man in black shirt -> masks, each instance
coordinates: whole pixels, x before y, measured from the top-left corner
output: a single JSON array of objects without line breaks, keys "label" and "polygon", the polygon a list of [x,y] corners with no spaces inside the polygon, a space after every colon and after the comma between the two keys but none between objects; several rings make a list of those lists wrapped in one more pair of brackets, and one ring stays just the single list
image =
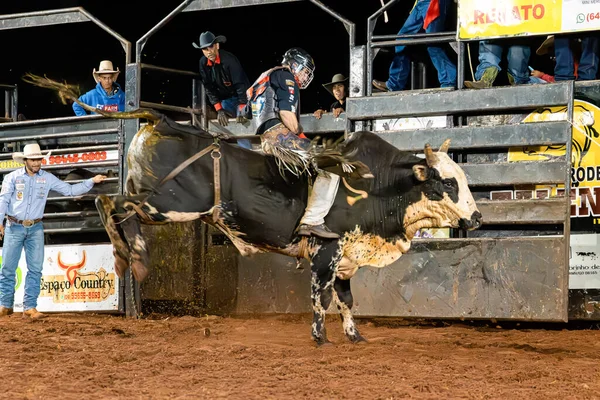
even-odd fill
[{"label": "man in black shirt", "polygon": [[[228,126],[228,117],[227,113],[241,123],[245,121],[243,114],[244,109],[247,102],[246,91],[250,85],[246,74],[236,56],[229,52],[220,49],[220,44],[225,43],[226,39],[223,35],[216,36],[208,30],[200,35],[199,44],[193,43],[194,47],[202,50],[203,54],[199,63],[200,78],[203,84],[210,103],[214,106],[218,116],[217,120],[221,126]],[[237,141],[243,147],[250,147],[250,141]]]},{"label": "man in black shirt", "polygon": [[[323,84],[323,87],[337,100],[331,105],[330,110],[335,118],[339,117],[340,114],[345,111],[345,101],[347,96],[348,90],[348,79],[342,74],[336,74],[332,79],[332,81],[326,84]],[[327,112],[323,109],[317,109],[313,114],[315,118],[320,119],[324,113]]]},{"label": "man in black shirt", "polygon": [[[257,134],[261,134],[263,143],[268,140],[278,146],[295,150],[306,150],[310,144],[299,123],[299,90],[307,87],[313,79],[314,62],[311,56],[301,48],[291,48],[284,55],[282,65],[271,69],[263,73],[256,81],[248,91],[248,98],[252,107],[252,121]],[[324,238],[339,238],[338,234],[331,232],[324,222],[324,218],[333,204],[339,183],[339,176],[320,170],[313,186],[306,211],[300,223],[298,234],[302,236],[316,236]],[[268,147],[263,146],[266,152]]]}]

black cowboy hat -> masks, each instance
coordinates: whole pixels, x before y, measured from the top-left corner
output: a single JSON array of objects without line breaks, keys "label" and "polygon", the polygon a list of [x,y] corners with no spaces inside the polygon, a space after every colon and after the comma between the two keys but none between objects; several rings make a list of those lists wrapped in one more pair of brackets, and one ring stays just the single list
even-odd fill
[{"label": "black cowboy hat", "polygon": [[202,49],[211,46],[215,43],[225,43],[226,41],[226,37],[221,35],[215,37],[215,36],[212,32],[208,31],[206,31],[201,34],[199,38],[199,45],[194,42],[193,46],[198,49]]},{"label": "black cowboy hat", "polygon": [[343,74],[338,74],[334,75],[331,82],[322,85],[333,97],[333,89],[332,89],[335,84],[339,84],[339,83],[343,84],[347,89],[348,85],[348,80],[350,79],[346,78]]}]

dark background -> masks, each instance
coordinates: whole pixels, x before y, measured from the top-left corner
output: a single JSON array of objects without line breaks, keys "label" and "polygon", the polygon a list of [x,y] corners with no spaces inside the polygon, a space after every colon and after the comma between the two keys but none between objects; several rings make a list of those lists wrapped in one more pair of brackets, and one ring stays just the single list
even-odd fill
[{"label": "dark background", "polygon": [[[197,71],[200,52],[191,45],[203,31],[209,30],[228,39],[223,48],[235,54],[240,60],[252,82],[265,70],[279,64],[286,49],[297,46],[305,48],[315,59],[316,68],[314,81],[302,94],[302,113],[311,112],[319,107],[328,108],[334,99],[321,86],[339,72],[348,75],[349,63],[348,36],[342,24],[314,5],[307,1],[279,4],[181,13],[150,38],[143,51],[142,62],[179,69]],[[117,81],[124,87],[125,54],[117,40],[91,22],[0,31],[0,42],[3,46],[3,53],[0,63],[0,83],[19,85],[19,111],[28,119],[73,115],[71,108],[61,104],[55,95],[46,89],[34,88],[21,80],[24,73],[29,72],[79,85],[82,93],[95,87],[91,72],[104,59],[110,59],[122,72]],[[0,14],[7,14],[81,6],[132,43],[132,61],[135,61],[135,42],[182,2],[169,0],[153,2],[137,0],[124,0],[117,2],[74,0],[6,0],[0,3]],[[142,77],[142,100],[186,106],[191,104],[191,83],[189,79],[146,70]],[[356,24],[356,44],[366,44],[366,19],[381,6],[378,0],[322,0],[325,4]],[[386,25],[380,17],[375,34],[393,34],[398,31],[413,5],[412,0],[405,0],[393,7],[388,13],[390,21]],[[429,60],[424,45],[410,49],[415,60],[423,60],[427,66],[428,86],[437,86],[436,72]],[[377,56],[374,65],[374,79],[386,80],[392,52],[382,53]],[[455,9],[448,19],[448,30],[456,30]],[[544,38],[531,38],[532,54]],[[477,63],[477,45],[472,43],[473,68]],[[537,61],[534,54],[530,64],[540,70],[543,59]],[[466,79],[472,78],[468,67],[465,73]]]}]

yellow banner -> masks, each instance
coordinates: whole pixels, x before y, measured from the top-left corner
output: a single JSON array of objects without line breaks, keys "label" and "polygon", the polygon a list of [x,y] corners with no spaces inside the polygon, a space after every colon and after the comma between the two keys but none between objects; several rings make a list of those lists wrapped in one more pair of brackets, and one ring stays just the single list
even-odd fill
[{"label": "yellow banner", "polygon": [[600,0],[459,0],[459,23],[458,36],[459,40],[484,39],[503,37],[534,35],[593,30],[600,29]]},{"label": "yellow banner", "polygon": [[[600,224],[600,108],[594,104],[581,100],[575,100],[574,105],[572,138],[571,199],[572,197],[571,217],[577,219],[575,224],[572,219],[572,230],[596,230]],[[508,162],[551,160],[565,156],[566,148],[563,144],[554,146],[531,146],[510,148],[508,154]],[[567,107],[552,107],[531,113],[522,122],[556,121],[567,120]],[[556,186],[539,186],[525,190],[516,190],[513,198],[543,198],[555,195],[563,189],[563,185]],[[588,221],[582,221],[578,219],[585,219]]]}]

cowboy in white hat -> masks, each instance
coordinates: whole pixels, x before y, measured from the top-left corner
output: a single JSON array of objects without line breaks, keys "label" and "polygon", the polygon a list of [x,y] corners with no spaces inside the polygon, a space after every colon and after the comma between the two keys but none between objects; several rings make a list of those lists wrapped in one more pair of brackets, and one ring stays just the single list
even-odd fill
[{"label": "cowboy in white hat", "polygon": [[[42,161],[48,154],[43,154],[38,144],[34,143],[25,146],[22,152],[13,153],[13,159],[24,166],[4,176],[0,195],[0,238],[4,238],[2,250],[2,267],[0,271],[0,317],[11,315],[13,311],[16,271],[23,247],[25,251],[28,272],[25,281],[25,292],[23,300],[23,318],[38,319],[47,317],[36,310],[40,287],[44,257],[44,237],[42,219],[48,193],[52,190],[66,196],[77,196],[88,192],[94,185],[107,178],[103,175],[97,175],[80,183],[72,185],[62,181],[52,174],[41,169]],[[6,215],[6,228],[2,224]]]},{"label": "cowboy in white hat", "polygon": [[[348,79],[342,74],[335,74],[333,77],[331,82],[321,85],[337,100],[331,105],[330,110],[335,118],[339,117],[340,114],[345,111],[345,102],[348,92]],[[327,112],[323,109],[317,109],[313,114],[315,118],[320,119],[324,113]]]},{"label": "cowboy in white hat", "polygon": [[[96,82],[96,87],[79,97],[80,101],[86,104],[99,109],[110,112],[121,111],[125,111],[125,94],[116,80],[120,73],[119,68],[114,68],[112,62],[108,60],[102,60],[97,70],[94,68],[92,73],[93,77]],[[73,103],[73,109],[76,115],[81,116],[87,115],[86,110],[77,103]]]}]

